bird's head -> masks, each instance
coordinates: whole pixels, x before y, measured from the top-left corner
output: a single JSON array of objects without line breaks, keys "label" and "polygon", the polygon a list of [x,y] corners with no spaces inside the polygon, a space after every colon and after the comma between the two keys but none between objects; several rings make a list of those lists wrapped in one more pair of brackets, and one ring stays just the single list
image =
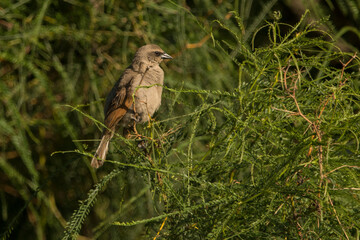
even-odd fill
[{"label": "bird's head", "polygon": [[172,57],[163,50],[157,45],[153,44],[149,44],[139,48],[136,53],[133,62],[139,62],[144,63],[149,66],[152,66],[160,63],[165,59],[172,59]]}]

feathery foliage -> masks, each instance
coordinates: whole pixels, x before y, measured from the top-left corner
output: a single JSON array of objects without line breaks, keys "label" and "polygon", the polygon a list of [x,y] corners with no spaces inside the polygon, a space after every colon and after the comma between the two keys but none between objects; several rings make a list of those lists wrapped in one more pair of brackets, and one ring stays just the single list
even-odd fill
[{"label": "feathery foliage", "polygon": [[[358,239],[360,234],[360,165],[359,161],[360,103],[360,83],[358,6],[355,0],[318,3],[313,1],[161,1],[26,1],[0,3],[0,167],[2,182],[0,191],[2,239],[59,239],[77,239],[85,236],[97,239],[257,239],[263,238],[338,239]],[[89,163],[102,130],[103,98],[130,62],[134,52],[140,45],[151,42],[156,43],[173,56],[174,60],[162,66],[165,72],[163,103],[153,122],[137,127],[143,138],[124,139],[119,133],[112,141],[108,158],[104,166],[95,173]],[[296,19],[297,9],[303,9]]]},{"label": "feathery foliage", "polygon": [[[131,151],[120,151],[112,157],[136,164],[130,166],[142,171],[151,184],[155,200],[159,198],[163,205],[162,214],[150,218],[126,222],[114,221],[113,225],[127,227],[142,224],[154,227],[163,220],[161,236],[167,239],[181,238],[188,239],[247,238],[253,239],[274,237],[327,238],[355,237],[360,227],[356,222],[359,211],[358,177],[360,167],[356,164],[359,152],[358,133],[360,129],[359,96],[355,83],[359,78],[359,58],[355,55],[328,50],[334,48],[333,43],[325,40],[317,22],[303,26],[306,13],[297,25],[287,27],[287,33],[282,33],[281,24],[275,21],[264,26],[257,34],[263,31],[267,32],[270,41],[263,47],[254,47],[253,53],[239,37],[238,33],[219,21],[214,22],[231,34],[235,39],[222,40],[212,33],[214,43],[238,66],[238,82],[234,92],[166,89],[179,94],[179,98],[185,98],[189,95],[197,95],[198,106],[192,106],[191,114],[177,116],[179,120],[174,122],[172,117],[151,124],[147,134],[143,138],[147,145],[145,154],[135,147]],[[125,166],[115,161],[107,161],[117,166]],[[348,207],[344,208],[340,204],[345,201]],[[315,38],[309,34],[319,34]]]}]

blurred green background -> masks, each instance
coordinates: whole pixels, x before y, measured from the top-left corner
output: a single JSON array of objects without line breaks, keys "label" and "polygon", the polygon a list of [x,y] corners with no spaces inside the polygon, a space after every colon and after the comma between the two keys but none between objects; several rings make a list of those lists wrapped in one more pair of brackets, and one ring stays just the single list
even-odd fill
[{"label": "blurred green background", "polygon": [[[333,41],[336,51],[358,52],[360,45],[360,2],[355,0],[309,1],[266,0],[260,1],[243,0],[141,1],[91,0],[87,1],[69,0],[22,0],[18,1],[2,0],[0,6],[0,169],[1,186],[0,201],[1,206],[0,221],[2,236],[6,239],[61,239],[67,223],[79,205],[79,201],[87,198],[89,191],[100,179],[109,174],[115,165],[107,163],[96,172],[90,167],[90,157],[73,151],[93,153],[101,135],[101,126],[93,120],[103,121],[103,99],[124,70],[131,62],[132,57],[137,48],[148,43],[156,43],[175,58],[162,65],[165,73],[165,87],[162,106],[155,116],[157,128],[140,127],[140,131],[152,136],[152,129],[165,132],[193,124],[194,119],[183,120],[182,116],[193,113],[204,99],[195,94],[183,94],[182,89],[223,91],[230,92],[239,87],[239,68],[232,59],[232,53],[227,54],[211,39],[233,41],[231,31],[235,31],[250,50],[255,32],[267,22],[276,21],[275,10],[282,14],[279,21],[292,25],[296,24],[307,9],[311,11],[303,24],[324,20],[321,30],[331,36],[325,39]],[[158,231],[163,219],[156,225],[147,226],[140,224],[130,227],[110,226],[111,221],[120,220],[124,222],[148,218],[159,214],[166,209],[166,198],[154,190],[154,182],[136,169],[126,167],[107,187],[86,218],[78,239],[152,239]],[[112,149],[117,155],[109,154],[109,159],[126,162],[125,156],[134,143],[122,143],[121,138]],[[260,31],[253,42],[257,46],[265,46],[270,43],[267,31]],[[199,139],[195,146],[199,152],[207,152],[209,142]],[[191,138],[191,134],[184,131],[174,139]],[[188,238],[180,232],[177,239],[200,239],[204,238]],[[213,20],[218,20],[227,26],[228,31]],[[236,12],[241,20],[241,27],[236,20]],[[354,83],[354,89],[359,89],[359,83]],[[196,225],[190,225],[188,229],[197,229]],[[219,119],[218,126],[227,121]],[[158,187],[162,187],[159,176]],[[214,99],[208,104],[216,104]],[[284,238],[289,232],[278,238]],[[356,232],[351,235],[359,237]],[[182,146],[179,140],[177,147]]]}]

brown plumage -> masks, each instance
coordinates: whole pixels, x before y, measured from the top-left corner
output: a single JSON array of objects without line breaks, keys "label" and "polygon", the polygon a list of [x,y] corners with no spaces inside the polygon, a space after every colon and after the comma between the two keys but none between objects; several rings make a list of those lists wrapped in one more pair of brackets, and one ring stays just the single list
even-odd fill
[{"label": "brown plumage", "polygon": [[[126,69],[120,78],[115,84],[111,91],[108,95],[105,104],[104,111],[105,117],[104,124],[108,128],[104,129],[102,138],[98,148],[91,162],[92,167],[97,168],[103,165],[108,149],[108,145],[116,130],[118,125],[122,126],[126,128],[135,123],[143,123],[149,121],[150,118],[160,106],[161,102],[162,88],[164,77],[164,73],[162,69],[159,65],[163,59],[172,59],[172,57],[166,53],[158,46],[153,44],[140,47],[137,51],[131,65]],[[152,86],[150,87],[139,87],[141,86]]]}]

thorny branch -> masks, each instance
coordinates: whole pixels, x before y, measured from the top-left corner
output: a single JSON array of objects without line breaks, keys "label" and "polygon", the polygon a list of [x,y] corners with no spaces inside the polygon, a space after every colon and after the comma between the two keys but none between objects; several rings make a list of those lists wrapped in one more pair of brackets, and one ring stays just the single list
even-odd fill
[{"label": "thorny branch", "polygon": [[[282,111],[288,113],[290,117],[296,115],[301,117],[309,123],[309,128],[315,133],[317,138],[319,142],[321,142],[323,133],[320,129],[321,121],[321,117],[330,99],[335,99],[335,90],[330,96],[326,98],[325,103],[320,105],[322,105],[320,112],[317,117],[318,120],[312,121],[302,112],[299,104],[296,97],[297,84],[301,77],[301,71],[294,73],[289,76],[288,72],[291,65],[289,62],[288,66],[281,69],[283,76],[283,82],[285,90],[288,94],[288,96],[292,98],[295,104],[297,110],[296,112],[285,109],[280,109],[273,107],[274,110]],[[338,88],[343,87],[348,79],[346,77],[344,80],[344,73],[346,68],[356,57],[356,53],[345,63],[341,62],[342,68],[340,76],[340,80]],[[322,145],[318,146],[319,167],[320,179],[321,177],[320,183],[320,187],[321,187],[324,177],[326,177],[323,172],[323,162],[322,164],[323,156],[323,149]],[[312,151],[312,146],[311,146],[307,155],[310,156]],[[288,84],[288,78],[292,79],[291,84]]]},{"label": "thorny branch", "polygon": [[[298,116],[302,117],[305,121],[309,123],[309,127],[306,129],[311,129],[316,135],[318,141],[321,143],[323,133],[320,129],[321,121],[321,117],[327,105],[331,99],[335,99],[336,90],[329,96],[326,99],[319,107],[321,108],[319,113],[316,117],[316,120],[312,121],[302,112],[299,104],[296,97],[297,84],[301,77],[301,71],[299,71],[290,75],[288,74],[291,64],[289,63],[287,67],[284,67],[280,69],[283,75],[283,85],[288,96],[293,99],[297,111],[290,111],[286,109],[281,109],[272,107],[272,109],[284,112],[288,114],[288,116]],[[341,166],[326,174],[324,174],[323,161],[323,147],[321,144],[317,146],[318,151],[319,165],[319,174],[320,176],[319,189],[321,189],[324,179],[328,177],[329,174],[343,167],[355,167],[353,166],[346,166],[348,165]],[[344,86],[348,79],[349,78],[344,78],[344,73],[346,68],[356,57],[356,53],[345,63],[341,62],[342,66],[340,77],[340,81],[338,87],[339,90]],[[336,217],[339,223],[342,228],[347,239],[349,239],[338,217],[330,196],[328,197],[329,201],[333,208]],[[313,148],[311,145],[307,155],[310,156]],[[320,214],[321,212],[321,206],[319,202],[318,207]],[[288,83],[288,78],[292,79],[291,80],[291,84]],[[318,228],[320,224],[318,220]],[[320,191],[319,193],[319,200],[320,198]],[[314,139],[315,136],[311,137]]]}]

